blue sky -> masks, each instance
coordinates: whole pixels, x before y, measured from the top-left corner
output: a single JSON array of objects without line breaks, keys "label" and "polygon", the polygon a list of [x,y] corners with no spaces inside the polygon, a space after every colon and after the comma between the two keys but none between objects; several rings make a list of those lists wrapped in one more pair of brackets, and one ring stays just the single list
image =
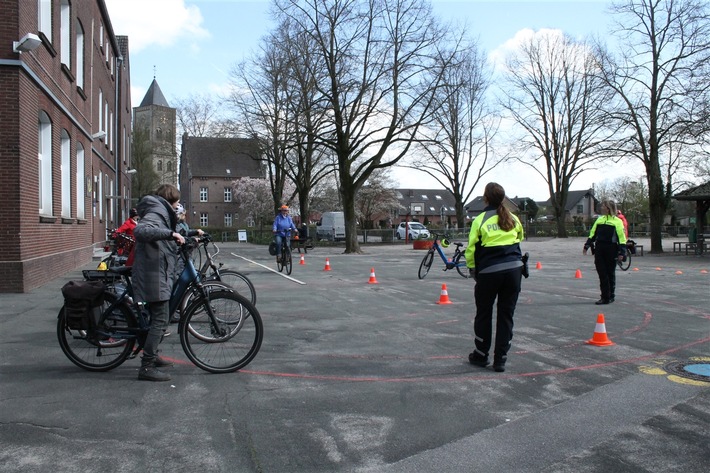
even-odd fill
[{"label": "blue sky", "polygon": [[[169,103],[192,94],[217,94],[226,90],[230,69],[257,48],[261,37],[268,33],[272,25],[269,14],[270,0],[105,0],[115,34],[129,36],[132,95],[133,107],[138,105],[155,76]],[[611,2],[604,0],[559,0],[545,1],[523,0],[432,0],[434,12],[446,21],[466,22],[483,49],[493,56],[514,45],[517,34],[526,29],[558,29],[575,37],[606,33],[609,25],[608,7]],[[514,172],[507,168],[493,173],[490,177],[501,183],[510,195],[526,195],[540,200],[548,198],[544,181],[529,170],[521,169]],[[399,171],[394,174],[401,187],[441,187],[421,173]],[[601,179],[598,173],[591,171],[575,181],[574,188],[584,188]]]}]

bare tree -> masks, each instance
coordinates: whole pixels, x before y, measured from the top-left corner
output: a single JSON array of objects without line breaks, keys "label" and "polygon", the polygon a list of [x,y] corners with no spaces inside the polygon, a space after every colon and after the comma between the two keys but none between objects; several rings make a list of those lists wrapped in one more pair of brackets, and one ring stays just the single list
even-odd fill
[{"label": "bare tree", "polygon": [[393,181],[388,173],[388,169],[381,169],[373,172],[367,182],[359,191],[356,198],[356,211],[361,223],[362,228],[367,229],[372,229],[376,227],[373,218],[378,215],[390,215],[393,209],[403,208],[399,202]]},{"label": "bare tree", "polygon": [[200,137],[224,137],[233,136],[236,130],[232,122],[224,118],[218,104],[218,100],[208,95],[191,94],[185,98],[176,100],[175,104],[176,112],[179,128],[179,136],[187,132],[189,136]]},{"label": "bare tree", "polygon": [[326,73],[324,79],[316,84],[327,105],[331,117],[330,130],[319,136],[321,143],[332,151],[337,158],[338,175],[346,223],[346,253],[360,252],[356,229],[355,195],[374,170],[395,165],[409,150],[422,123],[426,121],[431,110],[432,94],[442,80],[441,70],[449,64],[438,60],[438,46],[446,44],[445,33],[433,18],[431,6],[422,0],[276,0],[277,15],[308,36],[316,47],[314,54]]},{"label": "bare tree", "polygon": [[524,133],[519,142],[521,155],[516,159],[528,165],[544,178],[551,198],[553,214],[556,220],[558,237],[567,237],[565,225],[565,208],[570,187],[575,178],[603,156],[602,152],[605,142],[610,134],[603,107],[611,95],[597,75],[595,58],[586,43],[576,41],[561,33],[546,31],[534,35],[521,45],[520,50],[507,59],[509,87],[505,90],[507,95],[504,107]]},{"label": "bare tree", "polygon": [[489,83],[489,78],[485,67],[486,59],[480,52],[478,46],[474,43],[466,47],[462,48],[454,55],[455,59],[443,71],[442,85],[434,95],[432,114],[434,119],[430,125],[422,128],[419,146],[424,153],[413,159],[411,165],[403,166],[422,171],[431,176],[452,193],[455,200],[456,222],[465,222],[466,212],[464,206],[470,199],[474,190],[481,179],[501,161],[494,157],[492,142],[499,124],[499,119],[492,115],[486,107],[485,96]]},{"label": "bare tree", "polygon": [[612,10],[619,18],[613,32],[620,45],[618,54],[614,55],[600,47],[602,77],[614,91],[620,103],[613,116],[626,130],[617,145],[618,152],[641,160],[645,168],[649,194],[651,245],[651,252],[662,253],[662,225],[673,191],[673,173],[671,160],[675,158],[673,148],[696,144],[698,130],[707,130],[706,115],[710,76],[707,72],[710,66],[710,15],[708,3],[702,0],[626,0],[613,5]]}]

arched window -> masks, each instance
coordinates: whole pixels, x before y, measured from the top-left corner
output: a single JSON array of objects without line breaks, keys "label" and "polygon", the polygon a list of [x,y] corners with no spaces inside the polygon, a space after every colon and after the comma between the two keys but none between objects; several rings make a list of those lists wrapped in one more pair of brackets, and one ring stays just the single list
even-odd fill
[{"label": "arched window", "polygon": [[61,216],[64,218],[71,218],[71,173],[70,138],[68,132],[65,130],[61,130],[61,145],[60,149],[61,155],[61,164],[60,168],[61,184]]},{"label": "arched window", "polygon": [[71,69],[71,30],[70,26],[71,22],[71,8],[68,0],[61,0],[60,7],[60,52],[61,62]]},{"label": "arched window", "polygon": [[172,161],[167,161],[167,166],[166,164],[167,172],[172,172],[173,170],[173,165]]},{"label": "arched window", "polygon": [[46,113],[42,111],[39,115],[38,126],[38,182],[39,204],[39,213],[43,215],[47,215],[51,216],[53,211],[52,206],[52,125],[51,121]]},{"label": "arched window", "polygon": [[76,194],[77,216],[78,219],[85,219],[85,174],[84,149],[81,143],[77,143],[76,158]]},{"label": "arched window", "polygon": [[84,88],[84,31],[83,27],[79,21],[77,21],[76,28],[76,81],[77,87]]},{"label": "arched window", "polygon": [[162,171],[163,169],[163,164],[162,160],[158,160],[157,165],[157,171]]}]

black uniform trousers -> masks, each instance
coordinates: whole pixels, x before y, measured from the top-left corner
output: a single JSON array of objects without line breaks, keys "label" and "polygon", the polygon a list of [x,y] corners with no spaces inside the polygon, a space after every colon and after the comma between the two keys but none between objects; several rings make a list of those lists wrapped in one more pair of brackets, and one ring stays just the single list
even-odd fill
[{"label": "black uniform trousers", "polygon": [[607,302],[615,298],[615,281],[616,283],[615,273],[617,265],[618,251],[618,245],[615,243],[604,243],[598,242],[595,246],[595,265],[600,281],[600,285],[601,299]]},{"label": "black uniform trousers", "polygon": [[497,298],[496,334],[494,352],[494,363],[498,361],[505,362],[506,356],[511,344],[513,333],[513,316],[521,288],[522,268],[516,268],[512,270],[492,273],[483,273],[478,275],[474,291],[477,310],[474,321],[475,343],[476,350],[482,357],[487,357],[492,343],[492,328],[493,306]]}]

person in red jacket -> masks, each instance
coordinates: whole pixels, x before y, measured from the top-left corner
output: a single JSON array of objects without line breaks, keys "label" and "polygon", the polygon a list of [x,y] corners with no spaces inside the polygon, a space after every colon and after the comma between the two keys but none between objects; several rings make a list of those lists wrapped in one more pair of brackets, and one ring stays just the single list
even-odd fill
[{"label": "person in red jacket", "polygon": [[[135,241],[134,234],[134,230],[137,224],[139,218],[138,213],[136,208],[132,208],[129,213],[129,218],[119,227],[115,230],[116,248],[116,252],[120,255],[129,254],[133,247]],[[125,238],[126,236],[131,238]]]},{"label": "person in red jacket", "polygon": [[626,238],[628,239],[628,222],[626,218],[621,211],[622,210],[617,210],[617,215],[622,221]]},{"label": "person in red jacket", "polygon": [[119,227],[116,230],[117,233],[124,233],[134,238],[134,230],[137,224],[139,218],[138,213],[136,208],[131,208],[129,214],[129,218]]}]

